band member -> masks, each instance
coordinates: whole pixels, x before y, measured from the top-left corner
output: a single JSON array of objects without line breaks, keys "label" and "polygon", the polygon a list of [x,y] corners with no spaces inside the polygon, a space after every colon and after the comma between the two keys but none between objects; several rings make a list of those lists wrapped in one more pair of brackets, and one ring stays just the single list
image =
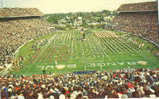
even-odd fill
[{"label": "band member", "polygon": [[82,35],[82,40],[85,40],[85,33],[83,27],[80,32]]}]

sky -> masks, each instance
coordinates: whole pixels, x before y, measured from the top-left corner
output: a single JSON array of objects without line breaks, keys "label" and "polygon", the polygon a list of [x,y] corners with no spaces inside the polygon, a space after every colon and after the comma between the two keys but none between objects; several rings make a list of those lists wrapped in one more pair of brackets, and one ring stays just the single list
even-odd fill
[{"label": "sky", "polygon": [[89,12],[94,11],[111,10],[116,10],[121,4],[128,3],[144,2],[151,1],[156,1],[156,0],[0,0],[1,5],[2,7],[2,1],[3,1],[3,7],[14,7],[31,8],[37,8],[44,13],[60,13],[77,12]]}]

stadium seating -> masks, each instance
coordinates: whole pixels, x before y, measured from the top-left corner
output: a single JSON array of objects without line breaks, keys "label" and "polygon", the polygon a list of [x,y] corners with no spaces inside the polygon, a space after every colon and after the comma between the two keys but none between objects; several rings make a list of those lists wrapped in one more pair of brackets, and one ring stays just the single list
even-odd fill
[{"label": "stadium seating", "polygon": [[108,98],[154,98],[159,97],[159,74],[157,70],[145,69],[124,69],[120,70],[117,70],[113,72],[105,72],[107,71],[99,72],[100,71],[92,72],[86,71],[82,73],[77,73],[57,74],[43,75],[23,76],[17,77],[15,79],[15,75],[9,75],[6,77],[0,77],[0,85],[2,86],[1,91],[1,99],[4,99],[12,97],[12,99],[19,97],[27,99],[84,99],[103,98],[101,99]]},{"label": "stadium seating", "polygon": [[11,17],[15,16],[19,17],[22,16],[20,17],[27,16],[43,16],[43,12],[42,14],[38,9],[34,8],[4,8],[2,9],[1,7],[0,12],[0,17],[8,17],[13,16]]},{"label": "stadium seating", "polygon": [[148,3],[143,3],[129,4],[125,4],[120,6],[118,10],[119,14],[117,17],[115,17],[113,21],[115,25],[115,28],[113,29],[123,31],[131,33],[136,34],[150,40],[154,41],[158,43],[159,41],[158,26],[157,19],[158,21],[157,14],[157,2],[146,2]]},{"label": "stadium seating", "polygon": [[[4,64],[7,64],[8,59],[5,57],[12,57],[16,50],[22,45],[32,39],[34,39],[43,35],[45,35],[51,33],[50,27],[51,25],[43,19],[41,18],[35,18],[21,19],[17,19],[17,18],[14,20],[8,20],[0,22],[0,66]],[[39,15],[37,9],[31,9],[27,9],[27,11],[24,7],[23,9],[18,8],[16,9],[6,8],[4,9],[0,9],[0,10],[7,11],[4,13],[7,13],[12,16],[18,16],[19,18],[21,17],[21,13],[28,14],[26,15],[30,16],[28,15],[33,16],[36,14],[35,12],[37,12],[37,15]],[[15,10],[16,12],[17,10],[16,15],[11,15],[13,14],[11,13],[15,14]],[[30,10],[30,14],[29,11],[29,10]],[[31,14],[34,13],[33,15]]]},{"label": "stadium seating", "polygon": [[121,5],[118,9],[118,11],[126,11],[124,12],[133,11],[148,11],[152,10],[153,11],[157,11],[158,10],[157,3],[158,2],[144,2],[140,3],[136,3],[126,4]]},{"label": "stadium seating", "polygon": [[[30,76],[23,75],[9,74],[4,76],[0,75],[0,99],[83,99],[106,98],[154,98],[159,97],[159,72],[157,68],[156,70],[141,68],[142,69],[129,68],[113,71],[105,71],[102,68],[101,71],[80,71],[69,73],[57,74],[53,73],[47,74],[47,71],[43,72],[43,74],[35,75],[38,74],[36,71],[34,75]],[[6,18],[4,17],[15,16],[23,19],[21,19],[5,20],[0,23],[0,65],[7,67],[3,64],[8,64],[12,62],[11,58],[19,47],[31,40],[42,36],[48,34],[52,32],[50,29],[51,25],[40,17],[36,18],[29,17],[31,18],[24,19],[21,17],[28,16],[43,16],[37,9],[24,9],[20,8],[12,9],[10,8],[0,9],[0,19],[1,18]],[[134,4],[132,8],[128,5],[125,5],[118,9],[121,11],[122,10],[118,16],[114,18],[115,30],[130,32],[157,42],[158,42],[157,25],[157,15],[153,12],[157,9],[151,5],[155,4],[150,4],[142,3],[140,9],[138,4]],[[97,33],[96,36],[101,37],[113,38],[118,38],[118,36],[112,33],[106,35],[103,33]],[[63,35],[62,38],[56,38],[55,40],[61,40],[67,37],[71,38],[73,36],[69,35],[66,36],[61,33],[57,35]],[[39,45],[46,41],[40,40],[43,41],[35,44]],[[140,12],[131,12],[132,10],[137,11],[137,10]],[[152,11],[147,11],[150,7]],[[111,40],[112,45],[115,41]],[[94,39],[93,43],[98,41]],[[3,70],[0,66],[0,71]],[[115,66],[119,66],[116,63]],[[6,12],[2,14],[1,12]],[[94,44],[90,46],[95,46]],[[83,55],[85,54],[83,50]],[[53,52],[54,53],[56,47]],[[94,51],[92,48],[92,52]],[[140,11],[138,10],[143,9]],[[110,50],[114,51],[113,49]]]}]

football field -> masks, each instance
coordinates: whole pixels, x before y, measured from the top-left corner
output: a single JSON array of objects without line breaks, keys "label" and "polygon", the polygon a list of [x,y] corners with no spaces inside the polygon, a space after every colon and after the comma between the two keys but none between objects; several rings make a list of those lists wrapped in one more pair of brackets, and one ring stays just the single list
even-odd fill
[{"label": "football field", "polygon": [[150,68],[154,69],[158,67],[159,66],[159,62],[157,58],[151,53],[149,48],[151,48],[155,49],[155,47],[151,44],[136,37],[125,33],[110,31],[96,31],[86,32],[85,35],[85,39],[81,39],[84,37],[83,36],[78,30],[71,30],[69,31],[65,31],[55,32],[49,35],[32,41],[26,44],[19,51],[17,55],[17,58],[23,55],[24,59],[24,60],[22,64],[23,65],[21,70],[17,71],[17,73],[22,74],[38,74],[42,73],[42,70],[46,70],[48,74],[49,73],[54,73],[52,72],[58,73],[78,71],[87,70],[104,70],[109,71],[118,69],[129,68]]}]

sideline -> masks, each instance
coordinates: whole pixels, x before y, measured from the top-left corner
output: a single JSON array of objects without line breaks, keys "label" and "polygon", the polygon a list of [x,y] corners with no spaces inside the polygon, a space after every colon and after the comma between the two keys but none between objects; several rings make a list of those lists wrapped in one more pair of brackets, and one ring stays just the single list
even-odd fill
[{"label": "sideline", "polygon": [[[147,41],[155,46],[159,49],[159,44],[154,41],[151,40],[142,36],[135,34],[134,34],[130,32],[126,32],[127,34],[135,36],[140,38],[146,41]],[[123,31],[116,31],[119,32],[125,32]]]},{"label": "sideline", "polygon": [[[36,39],[32,39],[28,41],[21,45],[13,54],[12,58],[14,58],[18,55],[17,54],[22,47],[28,43]],[[1,72],[0,73],[0,74],[5,75],[10,72],[8,70],[12,67],[12,63],[10,64],[5,64],[7,68]],[[49,45],[55,37],[56,35],[55,33],[49,40],[47,44],[45,45]]]},{"label": "sideline", "polygon": [[[13,53],[12,58],[15,58],[20,49],[25,45],[30,42],[34,40],[35,39],[32,39],[28,41],[23,44],[19,47],[18,46],[17,50]],[[10,64],[5,64],[5,65],[7,68],[1,72],[0,73],[0,74],[5,75],[9,72],[8,70],[12,67],[12,63]]]}]

